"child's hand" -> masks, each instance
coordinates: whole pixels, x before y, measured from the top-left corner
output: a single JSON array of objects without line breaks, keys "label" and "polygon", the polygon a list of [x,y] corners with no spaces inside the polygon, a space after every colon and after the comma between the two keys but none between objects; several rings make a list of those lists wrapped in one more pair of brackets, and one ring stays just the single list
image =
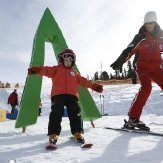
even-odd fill
[{"label": "child's hand", "polygon": [[40,69],[39,67],[30,67],[32,68],[28,68],[28,75],[35,74],[39,73]]},{"label": "child's hand", "polygon": [[103,90],[103,86],[99,84],[92,84],[92,88],[91,86],[92,90],[93,90],[99,93],[101,93]]}]

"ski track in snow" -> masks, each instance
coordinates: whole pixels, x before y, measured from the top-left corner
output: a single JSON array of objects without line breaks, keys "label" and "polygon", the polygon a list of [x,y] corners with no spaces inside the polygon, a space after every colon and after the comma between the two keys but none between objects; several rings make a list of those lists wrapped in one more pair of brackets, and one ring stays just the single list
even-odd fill
[{"label": "ski track in snow", "polygon": [[[48,142],[47,131],[50,108],[50,88],[43,87],[41,98],[43,103],[42,116],[38,117],[37,125],[27,127],[26,133],[21,133],[22,129],[14,129],[15,121],[8,120],[0,123],[0,163],[8,163],[8,160],[16,160],[16,163],[38,163],[43,162],[50,163],[54,162],[59,163],[110,163],[163,163],[163,157],[162,153],[163,149],[163,137],[115,131],[104,129],[105,126],[120,127],[123,125],[123,120],[128,118],[127,115],[128,110],[133,99],[139,88],[139,85],[125,85],[113,86],[105,86],[103,94],[104,96],[103,100],[104,104],[104,111],[110,116],[104,116],[94,122],[96,127],[97,128],[92,128],[90,122],[84,122],[85,138],[87,143],[92,143],[95,145],[90,149],[81,149],[76,143],[69,139],[71,135],[68,118],[63,118],[62,125],[62,131],[59,139],[57,143],[58,149],[54,151],[48,151],[44,149]],[[151,130],[154,131],[163,133],[163,96],[159,96],[159,87],[153,84],[153,90],[142,114],[142,119],[146,124],[150,126]],[[101,106],[99,94],[90,91],[100,111],[101,110]],[[0,97],[0,106],[5,106],[4,97],[2,101],[1,98],[5,94],[1,92]],[[22,93],[23,89],[19,87],[18,92],[20,98]],[[12,89],[7,89],[7,94],[11,93]]]}]

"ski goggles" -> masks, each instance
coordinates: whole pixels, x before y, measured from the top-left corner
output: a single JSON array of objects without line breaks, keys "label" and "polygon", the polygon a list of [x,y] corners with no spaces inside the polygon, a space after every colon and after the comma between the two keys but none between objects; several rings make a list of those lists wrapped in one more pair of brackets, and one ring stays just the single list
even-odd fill
[{"label": "ski goggles", "polygon": [[72,53],[64,53],[63,55],[62,53],[62,58],[65,59],[70,59],[71,61],[75,61],[76,59],[75,55]]}]

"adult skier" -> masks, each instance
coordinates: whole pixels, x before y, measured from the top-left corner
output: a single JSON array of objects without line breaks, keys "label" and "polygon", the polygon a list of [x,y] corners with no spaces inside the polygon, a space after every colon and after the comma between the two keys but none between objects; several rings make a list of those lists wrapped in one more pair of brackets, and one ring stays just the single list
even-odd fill
[{"label": "adult skier", "polygon": [[[157,17],[156,12],[152,11],[150,11],[145,14],[144,20],[144,24],[141,28],[138,35],[135,36],[140,39],[135,39],[139,42],[138,44],[133,50],[128,47],[131,52],[127,54],[122,55],[110,66],[114,69],[120,69],[125,62],[133,55],[136,54],[137,58],[136,66],[136,70],[140,81],[141,87],[139,91],[136,95],[132,103],[128,113],[129,119],[128,121],[125,121],[124,127],[127,128],[131,129],[138,128],[145,130],[150,130],[150,128],[143,123],[140,119],[141,114],[144,106],[151,92],[152,88],[151,80],[158,84],[163,91],[163,61],[161,57],[161,53],[163,52],[163,32],[160,28],[159,24],[157,22]],[[131,47],[136,46],[131,44]]]}]

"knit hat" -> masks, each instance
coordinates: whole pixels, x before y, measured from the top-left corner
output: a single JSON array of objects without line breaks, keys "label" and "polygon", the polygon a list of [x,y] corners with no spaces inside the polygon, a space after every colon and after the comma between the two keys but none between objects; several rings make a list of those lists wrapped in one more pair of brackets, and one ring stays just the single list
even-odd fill
[{"label": "knit hat", "polygon": [[147,23],[153,22],[157,22],[157,16],[155,11],[150,11],[146,13],[144,17],[144,24]]}]

